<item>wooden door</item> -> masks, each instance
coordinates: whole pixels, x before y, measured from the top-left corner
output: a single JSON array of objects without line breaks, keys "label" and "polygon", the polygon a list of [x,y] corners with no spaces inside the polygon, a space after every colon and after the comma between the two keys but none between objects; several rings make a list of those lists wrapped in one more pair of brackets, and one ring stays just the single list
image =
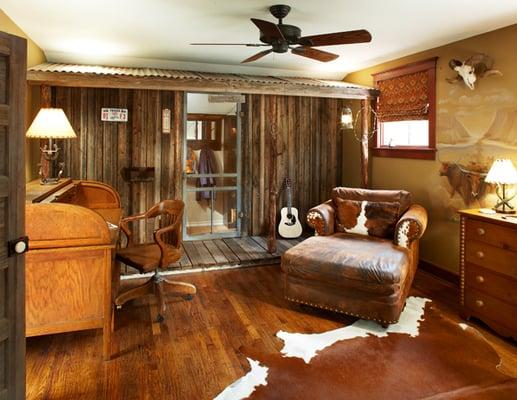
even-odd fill
[{"label": "wooden door", "polygon": [[[24,205],[25,201],[24,148],[26,85],[26,40],[0,31],[0,399],[25,399],[25,335],[24,256],[14,251],[15,240],[24,236]],[[23,246],[17,247],[16,251],[23,252]]]}]

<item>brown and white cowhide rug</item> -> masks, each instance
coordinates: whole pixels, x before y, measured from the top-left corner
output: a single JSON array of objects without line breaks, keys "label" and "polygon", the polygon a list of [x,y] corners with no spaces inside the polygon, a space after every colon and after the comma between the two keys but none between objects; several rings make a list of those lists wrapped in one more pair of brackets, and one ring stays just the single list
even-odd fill
[{"label": "brown and white cowhide rug", "polygon": [[430,400],[487,399],[517,399],[517,380],[501,373],[496,369],[501,360],[495,351],[476,330],[463,323],[459,324],[447,318],[425,298],[409,297],[399,322],[385,329],[372,322],[359,320],[351,325],[323,333],[311,334],[289,333],[280,331],[276,334],[285,344],[280,354],[264,354],[256,349],[244,348],[240,350],[248,357],[251,370],[220,393],[215,400],[260,399],[339,399],[354,400],[377,399],[425,399]]}]

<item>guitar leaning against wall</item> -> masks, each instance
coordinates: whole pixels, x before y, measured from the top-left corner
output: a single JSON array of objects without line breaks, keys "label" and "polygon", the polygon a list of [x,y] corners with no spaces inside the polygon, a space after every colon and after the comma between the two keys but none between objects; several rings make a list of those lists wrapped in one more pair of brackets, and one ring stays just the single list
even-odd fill
[{"label": "guitar leaning against wall", "polygon": [[298,210],[292,206],[291,182],[290,178],[285,178],[284,183],[284,187],[287,194],[287,207],[283,207],[281,210],[281,218],[280,222],[278,226],[278,231],[280,236],[286,239],[291,239],[300,237],[302,233],[302,227],[298,215]]}]

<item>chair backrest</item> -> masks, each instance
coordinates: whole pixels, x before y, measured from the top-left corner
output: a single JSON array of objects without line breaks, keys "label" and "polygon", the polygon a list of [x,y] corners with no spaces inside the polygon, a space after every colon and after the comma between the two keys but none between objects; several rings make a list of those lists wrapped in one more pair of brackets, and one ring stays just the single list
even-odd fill
[{"label": "chair backrest", "polygon": [[146,218],[159,218],[159,228],[156,232],[164,231],[164,233],[160,235],[160,239],[164,244],[178,248],[181,246],[182,219],[184,208],[184,202],[180,200],[165,200],[156,204],[146,212]]}]

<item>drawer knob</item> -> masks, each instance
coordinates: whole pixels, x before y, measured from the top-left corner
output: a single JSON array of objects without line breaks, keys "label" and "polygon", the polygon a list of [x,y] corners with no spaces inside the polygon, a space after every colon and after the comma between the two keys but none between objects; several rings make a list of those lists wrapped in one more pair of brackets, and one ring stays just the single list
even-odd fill
[{"label": "drawer knob", "polygon": [[483,259],[484,257],[484,253],[481,251],[477,251],[476,254],[479,259]]},{"label": "drawer knob", "polygon": [[475,303],[476,305],[476,306],[480,308],[484,306],[484,302],[483,301],[478,299],[478,301],[477,299]]},{"label": "drawer knob", "polygon": [[478,235],[482,236],[483,235],[485,234],[485,230],[482,228],[477,228],[477,231]]},{"label": "drawer knob", "polygon": [[476,281],[479,283],[483,283],[485,280],[483,276],[479,275],[477,276],[476,277]]}]

